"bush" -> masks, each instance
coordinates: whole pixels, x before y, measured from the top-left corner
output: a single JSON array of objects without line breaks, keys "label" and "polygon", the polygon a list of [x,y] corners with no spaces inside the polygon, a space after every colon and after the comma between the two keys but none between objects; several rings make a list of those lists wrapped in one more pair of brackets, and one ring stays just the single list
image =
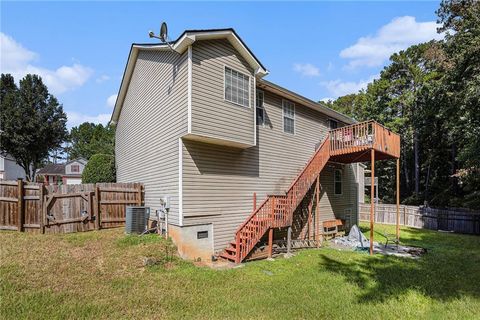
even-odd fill
[{"label": "bush", "polygon": [[91,157],[86,166],[82,174],[82,183],[99,183],[106,182],[104,183],[112,182],[116,182],[115,158],[111,155],[103,154],[96,154]]}]

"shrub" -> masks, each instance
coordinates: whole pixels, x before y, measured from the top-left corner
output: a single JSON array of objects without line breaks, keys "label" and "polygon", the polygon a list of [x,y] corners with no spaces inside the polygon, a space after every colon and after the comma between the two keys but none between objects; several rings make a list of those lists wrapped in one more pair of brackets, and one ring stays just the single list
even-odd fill
[{"label": "shrub", "polygon": [[96,154],[91,157],[86,166],[82,174],[82,183],[89,183],[116,182],[115,158],[111,155],[103,154]]}]

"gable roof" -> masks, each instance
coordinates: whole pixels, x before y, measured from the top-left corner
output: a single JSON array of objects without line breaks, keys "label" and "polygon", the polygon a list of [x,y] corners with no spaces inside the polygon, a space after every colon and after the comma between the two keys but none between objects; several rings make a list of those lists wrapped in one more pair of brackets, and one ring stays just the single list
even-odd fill
[{"label": "gable roof", "polygon": [[233,28],[228,28],[224,29],[212,29],[186,30],[174,41],[169,42],[169,45],[165,44],[147,43],[134,43],[132,44],[114,108],[110,122],[117,123],[126,93],[133,71],[139,50],[171,50],[171,48],[180,54],[186,51],[188,46],[199,40],[228,39],[233,46],[246,60],[251,65],[259,79],[257,86],[262,87],[267,90],[313,109],[321,112],[332,118],[351,125],[357,121],[326,106],[325,104],[311,100],[269,81],[262,79],[268,72],[259,60],[238,35]]},{"label": "gable roof", "polygon": [[232,45],[242,56],[253,69],[256,75],[263,77],[269,73],[266,69],[244,42],[238,35],[233,28],[228,28],[224,29],[185,30],[175,41],[169,42],[169,45],[165,44],[145,43],[132,43],[127,62],[111,118],[110,122],[117,123],[129,83],[131,78],[139,50],[171,50],[170,47],[180,54],[186,51],[188,47],[196,41],[201,40],[227,39]]},{"label": "gable roof", "polygon": [[42,168],[38,170],[37,174],[44,175],[64,175],[65,173],[65,164],[48,164]]},{"label": "gable roof", "polygon": [[78,162],[84,165],[86,165],[88,161],[84,158],[81,157],[76,159],[71,160],[64,164],[67,165],[68,165],[74,162]]}]

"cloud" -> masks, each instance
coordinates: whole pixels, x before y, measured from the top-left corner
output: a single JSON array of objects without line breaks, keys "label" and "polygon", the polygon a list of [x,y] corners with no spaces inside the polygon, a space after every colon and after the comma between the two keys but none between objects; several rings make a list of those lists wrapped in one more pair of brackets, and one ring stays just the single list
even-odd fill
[{"label": "cloud", "polygon": [[107,99],[107,106],[110,106],[108,107],[113,108],[115,105],[117,97],[117,94],[114,94],[110,96]]},{"label": "cloud", "polygon": [[402,17],[397,17],[387,24],[381,27],[374,36],[368,36],[359,38],[355,44],[347,48],[343,49],[340,53],[340,57],[350,60],[347,67],[352,68],[363,66],[373,67],[382,65],[394,53],[407,48],[412,45],[428,41],[434,39],[438,40],[443,38],[443,34],[438,34],[436,30],[439,25],[435,21],[423,22],[417,22],[414,16],[404,16]]},{"label": "cloud", "polygon": [[329,93],[336,97],[342,96],[360,91],[361,89],[365,89],[374,79],[378,77],[378,75],[374,75],[365,80],[361,80],[357,82],[351,81],[347,81],[335,80],[323,82],[320,84],[323,86],[329,91]]},{"label": "cloud", "polygon": [[85,122],[89,122],[97,124],[102,124],[106,125],[109,121],[111,117],[111,114],[109,113],[100,114],[96,115],[88,115],[76,112],[77,111],[67,111],[67,127],[70,128],[77,126]]},{"label": "cloud", "polygon": [[102,83],[111,79],[110,78],[108,75],[102,75],[95,80],[98,83]]},{"label": "cloud", "polygon": [[320,75],[320,72],[318,68],[312,64],[308,63],[303,64],[301,63],[296,63],[293,65],[293,69],[294,71],[299,73],[303,76],[311,77],[315,77]]},{"label": "cloud", "polygon": [[22,78],[28,73],[40,75],[51,92],[55,94],[60,94],[66,91],[72,90],[83,85],[90,77],[93,73],[92,69],[76,63],[70,66],[61,66],[54,70],[39,67],[32,64],[38,59],[38,54],[27,49],[17,42],[12,37],[0,32],[0,50],[1,54],[0,63],[0,68],[2,73],[11,73],[17,81]]}]

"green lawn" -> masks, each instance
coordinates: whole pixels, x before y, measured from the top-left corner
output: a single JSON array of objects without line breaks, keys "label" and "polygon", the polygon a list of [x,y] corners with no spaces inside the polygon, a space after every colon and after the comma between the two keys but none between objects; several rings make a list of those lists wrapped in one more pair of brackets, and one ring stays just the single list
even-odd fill
[{"label": "green lawn", "polygon": [[[401,231],[403,243],[426,247],[429,252],[419,260],[397,258],[378,255],[371,257],[364,253],[340,251],[327,248],[307,250],[297,253],[294,258],[246,263],[244,267],[226,270],[211,270],[175,258],[171,261],[165,257],[166,242],[153,236],[140,238],[124,235],[121,229],[65,235],[38,235],[10,232],[0,232],[1,255],[0,266],[1,292],[0,319],[32,318],[176,318],[223,319],[227,318],[270,319],[299,318],[398,319],[402,318],[427,319],[435,318],[466,319],[480,318],[480,237],[432,232],[405,228]],[[152,256],[166,262],[145,268],[142,261],[144,256]],[[378,232],[394,228],[378,225]],[[379,234],[377,240],[384,241]]]}]

